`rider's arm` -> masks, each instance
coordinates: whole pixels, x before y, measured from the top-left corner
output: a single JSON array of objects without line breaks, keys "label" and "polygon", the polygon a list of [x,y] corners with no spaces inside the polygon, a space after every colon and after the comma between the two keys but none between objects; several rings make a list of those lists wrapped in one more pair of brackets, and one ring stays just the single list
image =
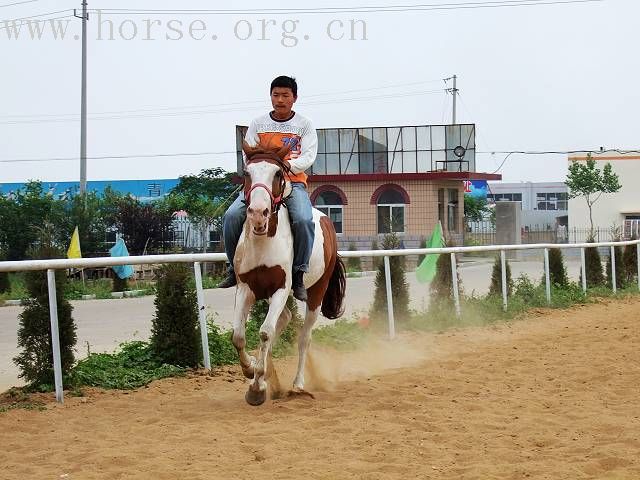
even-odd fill
[{"label": "rider's arm", "polygon": [[301,153],[297,158],[293,158],[289,160],[292,171],[296,174],[303,172],[310,168],[317,156],[318,142],[317,133],[311,121],[307,121],[300,141],[301,147]]},{"label": "rider's arm", "polygon": [[[255,120],[252,120],[246,132],[244,140],[248,143],[250,147],[255,147],[259,142],[259,136],[257,132],[256,124]],[[246,163],[246,155],[243,150],[242,154],[243,156],[243,162]]]}]

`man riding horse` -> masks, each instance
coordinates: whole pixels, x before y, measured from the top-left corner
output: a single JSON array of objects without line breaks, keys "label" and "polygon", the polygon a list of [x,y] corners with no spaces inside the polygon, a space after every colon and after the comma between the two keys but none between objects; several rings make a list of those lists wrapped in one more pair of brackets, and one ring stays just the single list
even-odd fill
[{"label": "man riding horse", "polygon": [[[309,270],[309,262],[314,241],[314,225],[312,207],[306,188],[307,175],[303,172],[309,169],[315,160],[318,148],[317,133],[310,120],[292,110],[293,106],[297,99],[297,84],[295,79],[287,76],[279,76],[272,81],[270,92],[273,111],[252,120],[245,137],[246,144],[250,147],[260,146],[277,152],[287,146],[288,153],[283,158],[288,168],[286,172],[287,180],[291,182],[291,194],[283,200],[290,217],[294,243],[292,290],[294,297],[301,301],[307,301],[307,292],[304,285],[304,274]],[[233,265],[236,249],[247,216],[247,206],[243,191],[225,213],[223,223],[223,233],[226,253],[230,263],[226,278],[218,285],[221,289],[237,285],[237,280]]]}]

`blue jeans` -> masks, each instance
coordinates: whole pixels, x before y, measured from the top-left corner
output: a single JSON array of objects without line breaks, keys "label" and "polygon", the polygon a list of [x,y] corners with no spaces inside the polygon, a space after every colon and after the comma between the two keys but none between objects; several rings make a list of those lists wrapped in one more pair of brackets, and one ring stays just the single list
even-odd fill
[{"label": "blue jeans", "polygon": [[[311,202],[303,183],[292,183],[292,191],[290,196],[285,199],[285,203],[290,219],[293,236],[294,249],[293,272],[308,272],[309,262],[313,248],[315,229]],[[226,212],[223,218],[223,234],[226,254],[232,266],[238,243],[246,217],[246,205],[242,203],[245,195],[242,191]]]}]

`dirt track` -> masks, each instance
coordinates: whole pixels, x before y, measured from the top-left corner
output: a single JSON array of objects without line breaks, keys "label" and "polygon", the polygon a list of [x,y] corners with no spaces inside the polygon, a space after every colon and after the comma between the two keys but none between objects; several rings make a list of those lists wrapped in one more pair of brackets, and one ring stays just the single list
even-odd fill
[{"label": "dirt track", "polygon": [[[509,325],[461,330],[435,335],[412,335],[390,345],[385,342],[348,356],[318,351],[314,354],[315,373],[309,385],[317,399],[299,398],[275,401],[259,408],[248,407],[243,400],[245,385],[235,367],[213,376],[166,380],[127,395],[119,392],[91,392],[87,398],[67,398],[64,406],[50,405],[46,412],[15,410],[0,415],[0,478],[7,479],[298,479],[397,479],[422,478],[455,479],[583,479],[640,479],[640,302],[639,298],[560,311],[541,312]],[[281,381],[288,386],[292,378],[293,359],[278,364]]]}]

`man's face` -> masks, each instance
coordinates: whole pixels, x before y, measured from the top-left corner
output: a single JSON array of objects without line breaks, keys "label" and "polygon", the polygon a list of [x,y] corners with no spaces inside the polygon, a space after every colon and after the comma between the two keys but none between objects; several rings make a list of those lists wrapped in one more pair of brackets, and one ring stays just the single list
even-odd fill
[{"label": "man's face", "polygon": [[297,99],[290,88],[274,87],[271,93],[271,99],[273,108],[276,115],[281,118],[284,118],[289,116],[292,110],[293,105]]}]

